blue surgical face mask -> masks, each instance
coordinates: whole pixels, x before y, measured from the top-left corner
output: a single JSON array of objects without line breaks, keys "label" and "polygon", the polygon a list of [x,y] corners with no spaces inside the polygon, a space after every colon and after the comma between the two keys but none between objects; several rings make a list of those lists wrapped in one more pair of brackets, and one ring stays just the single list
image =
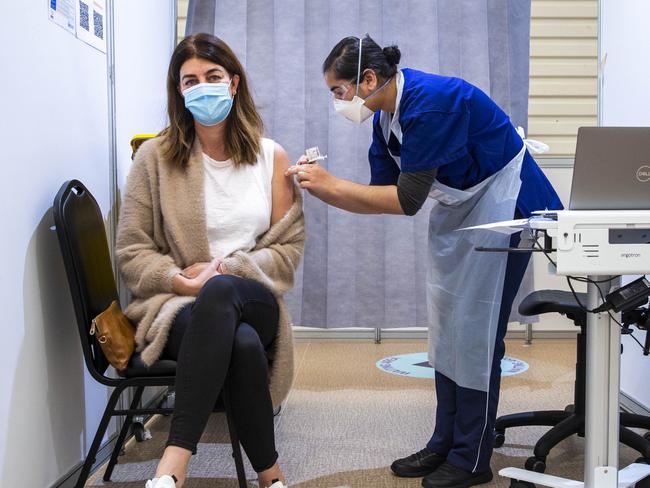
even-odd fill
[{"label": "blue surgical face mask", "polygon": [[230,82],[221,82],[219,83],[201,83],[191,87],[183,91],[185,106],[199,123],[205,126],[214,126],[226,119],[232,107],[233,101],[230,91]]}]

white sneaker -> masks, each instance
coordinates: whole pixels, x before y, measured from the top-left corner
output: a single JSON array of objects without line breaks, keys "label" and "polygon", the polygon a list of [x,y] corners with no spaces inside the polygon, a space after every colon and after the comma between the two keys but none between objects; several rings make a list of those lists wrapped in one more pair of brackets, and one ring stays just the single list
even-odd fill
[{"label": "white sneaker", "polygon": [[277,481],[273,483],[269,488],[288,488],[288,485],[283,484],[281,481]]},{"label": "white sneaker", "polygon": [[176,488],[175,478],[171,476],[167,475],[163,475],[163,476],[159,478],[155,478],[146,482],[145,488]]}]

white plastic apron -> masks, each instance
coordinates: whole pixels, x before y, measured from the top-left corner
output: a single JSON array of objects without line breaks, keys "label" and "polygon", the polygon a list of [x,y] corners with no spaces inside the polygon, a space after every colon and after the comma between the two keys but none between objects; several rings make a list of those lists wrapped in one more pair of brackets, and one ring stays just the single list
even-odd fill
[{"label": "white plastic apron", "polygon": [[[508,253],[475,252],[475,246],[496,247],[509,247],[510,235],[485,231],[457,231],[462,228],[513,218],[521,185],[520,174],[527,144],[522,144],[522,149],[503,169],[475,186],[465,190],[454,189],[435,181],[429,196],[437,201],[430,212],[429,233],[429,259],[426,282],[429,323],[429,362],[436,370],[464,387],[488,392]],[[401,144],[402,132],[399,123],[399,108],[404,82],[402,72],[397,72],[396,112],[392,115],[381,111],[380,124],[386,143],[392,132]],[[391,153],[397,164],[401,167],[400,157]]]},{"label": "white plastic apron", "polygon": [[464,387],[488,392],[508,254],[476,251],[477,246],[508,248],[510,235],[480,230],[458,231],[463,228],[513,218],[521,185],[520,172],[527,145],[522,144],[522,149],[502,170],[475,186],[465,190],[457,190],[435,181],[429,196],[437,200],[430,213],[429,228],[429,260],[426,279],[429,326],[429,362],[436,370]]}]

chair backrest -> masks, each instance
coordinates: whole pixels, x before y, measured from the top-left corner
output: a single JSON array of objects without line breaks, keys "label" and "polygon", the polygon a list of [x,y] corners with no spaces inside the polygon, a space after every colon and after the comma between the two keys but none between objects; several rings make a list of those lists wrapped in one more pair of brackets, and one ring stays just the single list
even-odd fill
[{"label": "chair backrest", "polygon": [[142,134],[137,134],[132,137],[130,143],[132,150],[132,160],[135,156],[135,154],[141,145],[146,141],[152,138],[157,137],[158,134],[152,133],[140,133]]},{"label": "chair backrest", "polygon": [[85,186],[79,180],[72,180],[64,183],[55,197],[53,209],[56,231],[60,245],[73,302],[85,361],[90,373],[99,381],[105,380],[104,373],[109,365],[95,337],[90,334],[92,320],[109,306],[112,301],[119,299],[113,273],[103,217],[96,201]]}]

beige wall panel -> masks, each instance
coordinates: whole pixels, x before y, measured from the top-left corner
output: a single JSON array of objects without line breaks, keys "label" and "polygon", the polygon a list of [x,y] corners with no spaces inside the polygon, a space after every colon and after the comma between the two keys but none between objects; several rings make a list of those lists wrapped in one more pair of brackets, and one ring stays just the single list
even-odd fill
[{"label": "beige wall panel", "polygon": [[529,132],[537,134],[552,135],[562,136],[568,134],[576,134],[579,127],[584,126],[594,126],[597,122],[596,117],[585,117],[581,118],[571,117],[537,117],[529,120]]},{"label": "beige wall panel", "polygon": [[[563,135],[564,136],[539,134],[531,132],[529,137],[542,141],[550,146],[550,153],[552,156],[566,158],[572,158],[575,152],[576,142],[576,138],[575,134]],[[539,161],[544,162],[545,159],[538,156],[534,157]],[[547,157],[547,153],[542,156]]]},{"label": "beige wall panel", "polygon": [[549,18],[596,19],[598,14],[598,6],[597,1],[593,0],[532,0],[532,16],[534,19],[541,18]]},{"label": "beige wall panel", "polygon": [[597,102],[595,98],[581,98],[545,97],[531,98],[529,106],[529,120],[539,116],[554,116],[559,117],[570,116],[584,116],[595,117],[597,110]]},{"label": "beige wall panel", "polygon": [[574,153],[577,128],[583,125],[595,125],[597,121],[597,22],[598,0],[532,0],[529,118],[529,137],[542,140],[551,146],[551,152],[545,156],[571,157]]},{"label": "beige wall panel", "polygon": [[597,23],[596,19],[569,19],[547,18],[533,18],[531,24],[531,38],[592,38],[597,36]]},{"label": "beige wall panel", "polygon": [[594,79],[597,75],[597,62],[596,58],[590,57],[580,57],[574,58],[566,57],[564,58],[532,58],[530,66],[530,76],[533,77],[588,77]]},{"label": "beige wall panel", "polygon": [[574,38],[532,38],[530,45],[530,53],[531,57],[596,57],[597,55],[597,44],[592,39]]},{"label": "beige wall panel", "polygon": [[597,97],[597,87],[593,80],[589,78],[545,78],[535,77],[530,80],[530,97]]}]

